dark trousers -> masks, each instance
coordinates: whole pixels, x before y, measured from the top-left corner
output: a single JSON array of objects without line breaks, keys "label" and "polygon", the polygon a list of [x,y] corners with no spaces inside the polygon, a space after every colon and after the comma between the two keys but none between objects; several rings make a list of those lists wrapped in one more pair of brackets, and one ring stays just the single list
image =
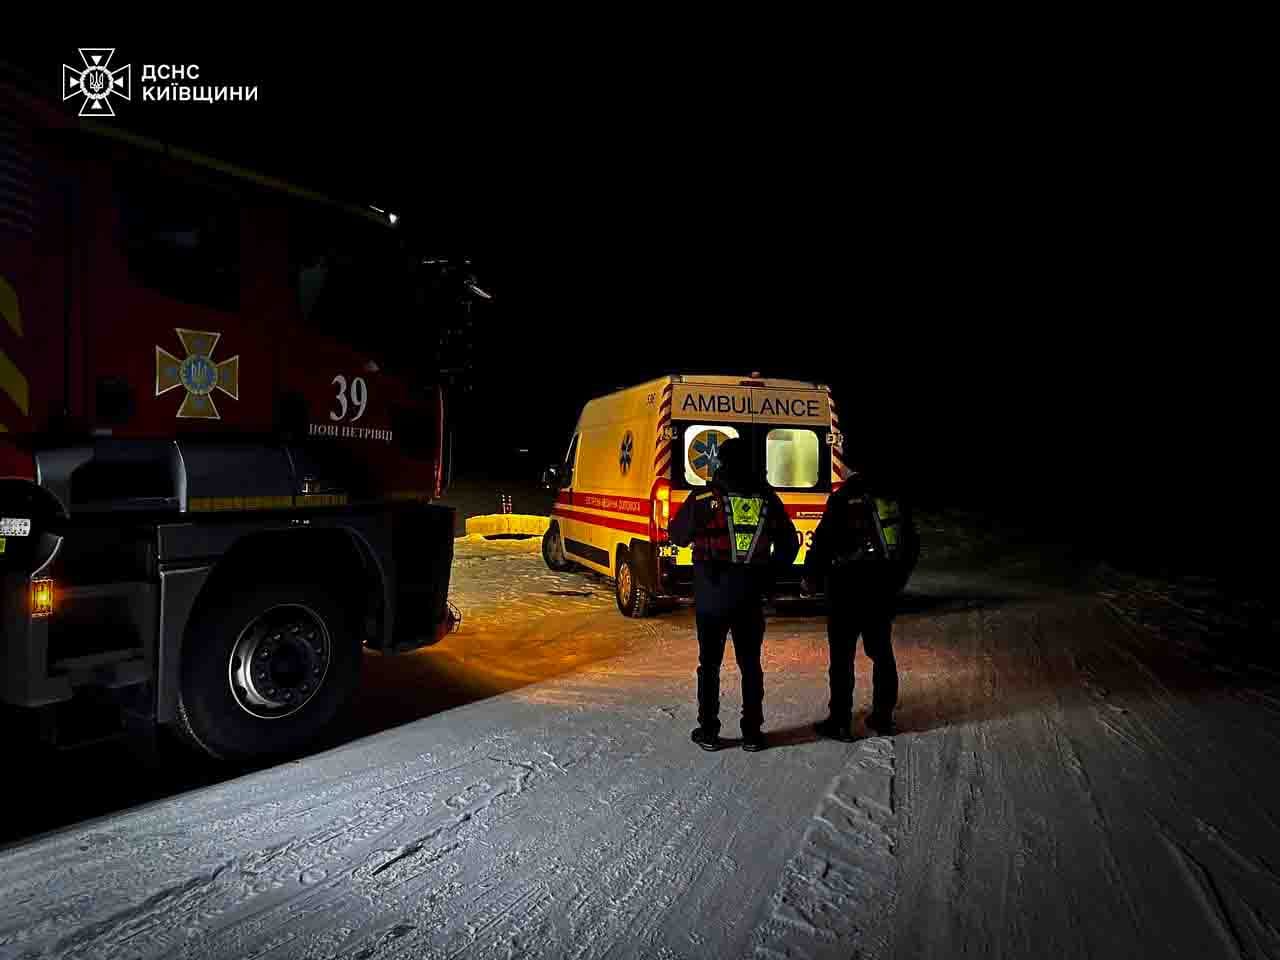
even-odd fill
[{"label": "dark trousers", "polygon": [[863,639],[865,652],[872,661],[872,712],[887,717],[897,705],[899,680],[892,643],[893,608],[864,608],[838,605],[831,608],[828,621],[828,640],[830,656],[829,678],[831,691],[830,716],[842,721],[852,720],[854,691],[854,658],[859,634]]},{"label": "dark trousers", "polygon": [[699,662],[697,677],[698,721],[704,729],[718,733],[720,728],[719,711],[720,671],[728,633],[732,632],[735,657],[742,677],[742,709],[741,728],[744,733],[759,731],[763,722],[763,673],[761,663],[761,651],[765,626],[763,611],[760,606],[753,604],[727,615],[716,615],[699,612],[696,617],[699,648]]}]

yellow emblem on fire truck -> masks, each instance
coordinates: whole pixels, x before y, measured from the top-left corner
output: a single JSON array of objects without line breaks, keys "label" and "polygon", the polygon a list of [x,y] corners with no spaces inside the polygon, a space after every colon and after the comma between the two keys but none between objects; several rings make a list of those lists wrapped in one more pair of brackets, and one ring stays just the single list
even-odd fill
[{"label": "yellow emblem on fire truck", "polygon": [[180,418],[221,419],[212,394],[218,389],[238,401],[239,354],[216,364],[211,357],[221,334],[216,332],[207,332],[175,328],[187,356],[182,360],[156,345],[156,397],[180,386],[185,388],[186,395],[176,414]]}]

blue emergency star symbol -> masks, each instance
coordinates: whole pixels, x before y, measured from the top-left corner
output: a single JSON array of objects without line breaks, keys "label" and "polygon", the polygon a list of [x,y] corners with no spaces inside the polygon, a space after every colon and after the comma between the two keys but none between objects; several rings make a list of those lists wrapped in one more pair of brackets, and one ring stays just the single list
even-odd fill
[{"label": "blue emergency star symbol", "polygon": [[715,431],[706,431],[695,438],[691,445],[690,463],[698,475],[704,479],[709,479],[720,466],[719,452],[720,444],[725,440],[725,436]]},{"label": "blue emergency star symbol", "polygon": [[628,431],[625,435],[621,443],[620,450],[619,464],[621,473],[625,475],[629,470],[632,462],[634,441],[632,431]]}]

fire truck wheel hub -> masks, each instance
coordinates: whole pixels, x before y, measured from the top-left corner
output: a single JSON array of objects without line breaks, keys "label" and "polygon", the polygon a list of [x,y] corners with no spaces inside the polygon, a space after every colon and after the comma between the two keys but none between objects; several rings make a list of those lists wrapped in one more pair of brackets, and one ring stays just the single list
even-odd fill
[{"label": "fire truck wheel hub", "polygon": [[323,619],[312,608],[299,604],[280,604],[262,613],[247,625],[239,636],[229,658],[228,677],[231,692],[238,706],[250,715],[263,719],[276,719],[288,716],[302,709],[315,695],[323,685],[332,658],[332,641]]}]

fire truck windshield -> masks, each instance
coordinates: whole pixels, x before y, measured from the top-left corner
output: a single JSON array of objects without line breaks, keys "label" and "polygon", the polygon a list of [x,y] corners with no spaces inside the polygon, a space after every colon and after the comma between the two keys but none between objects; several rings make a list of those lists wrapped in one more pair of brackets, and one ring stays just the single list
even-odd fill
[{"label": "fire truck windshield", "polygon": [[376,226],[346,222],[339,231],[327,223],[295,232],[292,245],[292,278],[303,322],[311,329],[343,339],[374,355],[385,366],[423,372],[434,358],[431,348],[436,339],[430,325],[426,292],[411,266],[412,260],[395,234]]}]

